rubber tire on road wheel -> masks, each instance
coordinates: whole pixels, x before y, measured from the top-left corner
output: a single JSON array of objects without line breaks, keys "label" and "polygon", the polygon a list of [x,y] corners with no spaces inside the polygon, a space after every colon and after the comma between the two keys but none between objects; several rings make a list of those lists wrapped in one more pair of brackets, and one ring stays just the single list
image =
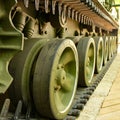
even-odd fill
[{"label": "rubber tire on road wheel", "polygon": [[39,55],[36,63],[34,76],[33,87],[33,96],[35,105],[38,112],[43,116],[54,119],[63,119],[68,113],[70,109],[74,98],[77,85],[78,77],[78,56],[76,48],[74,44],[71,40],[67,39],[61,39],[63,40],[56,39],[58,40],[53,40],[49,42],[44,46]]},{"label": "rubber tire on road wheel", "polygon": [[79,59],[79,77],[78,84],[81,86],[90,86],[92,83],[92,79],[94,74],[95,64],[95,43],[93,39],[94,38],[87,37],[83,37],[85,38],[80,38],[80,39],[78,43],[77,48]]},{"label": "rubber tire on road wheel", "polygon": [[48,40],[49,39],[41,39],[37,38],[33,38],[31,39],[25,40],[24,47],[23,51],[22,51],[17,54],[16,55],[11,61],[9,66],[9,70],[13,78],[13,81],[10,91],[9,91],[11,98],[15,104],[17,104],[19,100],[23,100],[26,106],[27,106],[32,103],[30,103],[32,99],[31,100],[32,95],[31,90],[32,92],[31,88],[32,84],[32,77],[34,70],[34,66],[37,56],[41,50],[43,46]]},{"label": "rubber tire on road wheel", "polygon": [[96,46],[96,56],[95,69],[95,73],[99,73],[102,69],[103,65],[103,41],[102,37],[94,37],[95,42]]},{"label": "rubber tire on road wheel", "polygon": [[108,60],[110,60],[112,56],[112,36],[109,36],[108,43]]},{"label": "rubber tire on road wheel", "polygon": [[108,38],[109,37],[105,36],[103,38],[103,49],[104,47],[103,51],[104,49],[103,56],[103,64],[104,66],[107,62],[108,54]]}]

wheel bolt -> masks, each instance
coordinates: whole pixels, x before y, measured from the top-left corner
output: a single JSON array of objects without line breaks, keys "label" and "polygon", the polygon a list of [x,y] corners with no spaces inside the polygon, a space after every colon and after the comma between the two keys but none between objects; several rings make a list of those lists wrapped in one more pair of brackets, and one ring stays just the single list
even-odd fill
[{"label": "wheel bolt", "polygon": [[54,91],[55,89],[56,91],[61,89],[61,87],[62,86],[58,85],[54,87]]}]

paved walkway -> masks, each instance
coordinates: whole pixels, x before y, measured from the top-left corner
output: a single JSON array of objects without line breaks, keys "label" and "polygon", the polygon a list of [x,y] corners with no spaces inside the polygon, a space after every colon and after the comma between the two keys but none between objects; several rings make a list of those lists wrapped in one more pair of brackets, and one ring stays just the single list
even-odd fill
[{"label": "paved walkway", "polygon": [[96,120],[120,120],[120,70],[119,68],[118,73],[113,84],[111,89],[108,95],[108,97],[107,95],[103,103],[99,113]]},{"label": "paved walkway", "polygon": [[118,53],[116,57],[110,67],[106,73],[104,77],[96,89],[93,94],[90,98],[90,99],[87,103],[80,115],[80,117],[76,120],[120,120],[120,53]]}]

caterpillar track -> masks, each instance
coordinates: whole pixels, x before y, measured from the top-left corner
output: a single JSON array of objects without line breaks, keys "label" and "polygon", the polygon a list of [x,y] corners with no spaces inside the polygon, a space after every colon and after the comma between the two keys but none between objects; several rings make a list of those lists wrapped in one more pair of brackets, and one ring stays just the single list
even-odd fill
[{"label": "caterpillar track", "polygon": [[[113,56],[113,57],[107,64],[100,73],[101,74],[96,75],[93,79],[94,79],[94,81],[92,85],[88,87],[81,87],[77,88],[77,90],[74,100],[72,107],[70,111],[67,115],[63,120],[75,120],[80,114],[80,113],[89,99],[92,94],[104,76],[107,70],[111,64],[114,59],[116,55]],[[2,120],[12,120],[10,119],[17,120],[15,119],[20,120],[39,120],[37,119],[44,120],[42,119],[47,120],[49,119],[41,117],[36,118],[31,115],[31,110],[32,109],[28,108],[25,115],[25,113],[22,113],[22,109],[23,105],[22,100],[19,100],[18,104],[17,105],[16,109],[14,113],[10,113],[9,115],[10,101],[10,99],[6,99],[4,102],[4,104],[1,111],[0,118]]]},{"label": "caterpillar track", "polygon": [[[82,109],[109,67],[117,52],[117,43],[118,39],[117,37],[118,27],[117,16],[112,16],[108,10],[112,7],[104,0],[101,2],[97,0],[8,0],[1,0],[0,3],[0,51],[1,55],[0,64],[2,66],[0,70],[0,106],[1,110],[0,119],[5,120],[18,120],[59,119],[69,120],[76,119]],[[107,5],[107,9],[103,6]]]}]

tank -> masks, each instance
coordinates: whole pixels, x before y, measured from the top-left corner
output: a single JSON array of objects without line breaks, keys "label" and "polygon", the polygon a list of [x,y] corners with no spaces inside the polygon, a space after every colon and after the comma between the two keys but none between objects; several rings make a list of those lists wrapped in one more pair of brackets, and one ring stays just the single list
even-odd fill
[{"label": "tank", "polygon": [[[114,0],[0,0],[0,105],[1,113],[0,117],[8,119],[13,117],[13,113],[18,114],[22,111],[24,117],[24,111],[27,111],[25,120],[29,117],[30,110],[33,118],[37,119],[41,116],[48,119],[64,119],[68,114],[72,107],[76,92],[77,89],[81,87],[90,87],[93,83],[93,77],[101,72],[103,68],[107,63],[117,52],[117,44],[118,20],[118,16],[117,9],[111,6],[115,4]],[[5,105],[3,105],[4,100],[6,100]],[[8,110],[9,107],[9,115],[7,114]],[[17,109],[17,112],[14,111]]]}]

